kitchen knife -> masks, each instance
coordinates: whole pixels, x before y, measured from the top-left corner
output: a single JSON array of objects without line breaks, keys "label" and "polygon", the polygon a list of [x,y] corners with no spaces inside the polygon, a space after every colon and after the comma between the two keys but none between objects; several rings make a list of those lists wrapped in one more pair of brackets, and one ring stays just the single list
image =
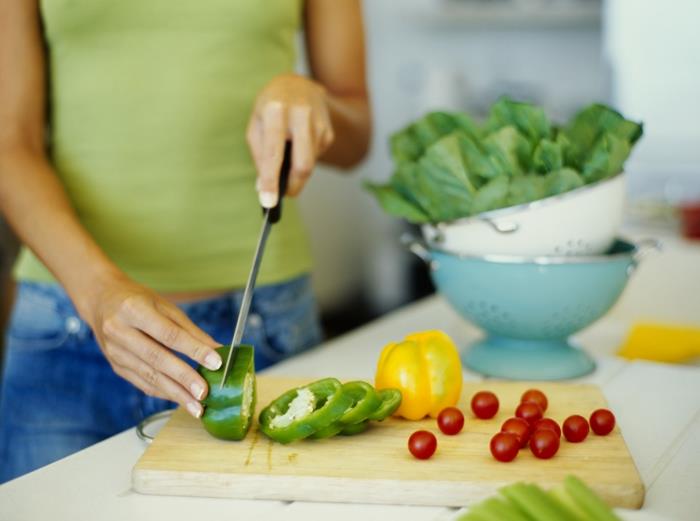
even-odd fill
[{"label": "kitchen knife", "polygon": [[231,363],[242,338],[252,299],[255,284],[265,246],[271,225],[279,221],[281,217],[282,205],[282,200],[287,188],[288,179],[291,166],[291,156],[292,146],[291,141],[286,141],[279,179],[278,203],[274,208],[263,208],[263,221],[250,272],[243,294],[241,305],[229,351],[224,369],[224,374],[220,386],[223,387],[231,368]]}]

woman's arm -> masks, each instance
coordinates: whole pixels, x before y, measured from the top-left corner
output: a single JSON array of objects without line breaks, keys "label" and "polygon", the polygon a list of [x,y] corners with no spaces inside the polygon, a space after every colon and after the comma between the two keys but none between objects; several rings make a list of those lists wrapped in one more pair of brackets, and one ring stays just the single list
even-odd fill
[{"label": "woman's arm", "polygon": [[307,0],[305,30],[307,54],[312,77],[327,89],[327,99],[335,140],[320,159],[336,166],[350,168],[363,159],[368,150],[371,131],[371,118],[369,98],[366,82],[364,30],[360,0]]},{"label": "woman's arm", "polygon": [[45,59],[41,34],[37,0],[0,0],[0,207],[17,234],[40,258],[66,289],[81,315],[92,327],[103,351],[117,373],[150,394],[170,399],[187,407],[195,415],[201,414],[201,406],[195,398],[206,392],[206,383],[195,371],[171,352],[169,348],[177,350],[208,366],[221,365],[219,355],[211,348],[217,344],[193,324],[178,308],[149,290],[132,282],[107,257],[80,223],[57,176],[45,155],[44,136],[46,101]]},{"label": "woman's arm", "polygon": [[312,79],[297,75],[284,75],[274,78],[258,96],[248,129],[248,141],[258,170],[260,199],[263,206],[273,206],[277,199],[277,184],[285,139],[291,139],[293,143],[292,170],[290,174],[288,195],[297,195],[302,189],[318,159],[333,165],[347,168],[356,164],[367,154],[371,130],[371,115],[365,75],[364,36],[360,0],[307,0],[305,11],[305,38]]}]

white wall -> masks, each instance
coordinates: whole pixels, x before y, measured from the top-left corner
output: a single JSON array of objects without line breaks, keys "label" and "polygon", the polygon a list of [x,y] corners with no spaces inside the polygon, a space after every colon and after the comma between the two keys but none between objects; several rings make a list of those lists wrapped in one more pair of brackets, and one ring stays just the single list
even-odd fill
[{"label": "white wall", "polygon": [[612,86],[614,102],[626,113],[644,120],[645,134],[628,165],[632,195],[640,194],[649,195],[667,194],[673,199],[678,191],[700,199],[700,32],[698,26],[700,19],[700,3],[696,0],[675,0],[663,2],[656,0],[607,0],[605,6],[605,49],[614,70]]}]

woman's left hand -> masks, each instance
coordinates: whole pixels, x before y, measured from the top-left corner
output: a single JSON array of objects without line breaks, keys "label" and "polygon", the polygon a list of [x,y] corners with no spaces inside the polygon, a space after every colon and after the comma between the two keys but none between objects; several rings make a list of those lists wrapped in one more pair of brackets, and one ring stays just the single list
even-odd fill
[{"label": "woman's left hand", "polygon": [[257,97],[252,115],[247,128],[247,140],[258,171],[257,187],[261,205],[268,208],[276,205],[278,198],[278,183],[286,139],[292,141],[292,164],[288,183],[287,194],[293,196],[298,195],[309,178],[319,156],[324,153],[333,142],[334,134],[328,107],[326,91],[321,85],[310,79],[299,75],[289,74],[275,77],[263,89]]}]

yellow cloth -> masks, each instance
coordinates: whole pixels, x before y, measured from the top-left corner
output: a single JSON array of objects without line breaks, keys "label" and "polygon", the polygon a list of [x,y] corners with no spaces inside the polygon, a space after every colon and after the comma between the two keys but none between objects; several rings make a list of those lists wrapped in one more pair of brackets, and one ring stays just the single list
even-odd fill
[{"label": "yellow cloth", "polygon": [[[134,279],[164,292],[242,287],[245,283],[260,227],[261,213],[254,188],[256,173],[245,140],[245,130],[256,94],[273,76],[294,70],[295,38],[301,20],[300,0],[200,0],[196,1],[142,0],[97,1],[41,0],[49,64],[49,134],[51,159],[82,223],[111,258]],[[278,282],[309,270],[311,263],[307,239],[295,201],[286,199],[282,220],[272,230],[259,276],[260,283]],[[24,248],[15,269],[16,278],[51,282],[51,275],[30,251]]]}]

